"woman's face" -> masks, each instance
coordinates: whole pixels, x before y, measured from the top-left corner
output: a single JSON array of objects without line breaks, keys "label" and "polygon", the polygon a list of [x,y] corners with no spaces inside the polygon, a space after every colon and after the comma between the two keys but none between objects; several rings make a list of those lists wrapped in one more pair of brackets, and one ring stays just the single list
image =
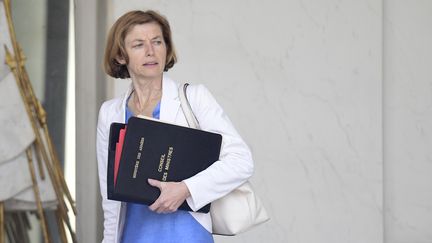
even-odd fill
[{"label": "woman's face", "polygon": [[[166,49],[166,44],[164,41],[162,31],[159,25],[155,23],[145,23],[147,24],[136,25],[128,32],[125,38],[125,46],[127,54],[129,58],[129,62],[127,65],[128,70],[132,80],[140,80],[153,81],[156,79],[162,80],[162,75],[165,67],[167,50]],[[117,60],[122,64],[126,64],[125,60]]]}]

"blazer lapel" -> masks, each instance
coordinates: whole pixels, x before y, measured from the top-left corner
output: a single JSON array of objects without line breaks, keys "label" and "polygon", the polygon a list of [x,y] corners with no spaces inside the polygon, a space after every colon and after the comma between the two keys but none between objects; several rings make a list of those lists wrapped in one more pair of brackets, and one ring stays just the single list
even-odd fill
[{"label": "blazer lapel", "polygon": [[162,94],[160,112],[160,120],[167,122],[174,123],[175,123],[176,119],[179,109],[180,105],[180,101],[178,95],[178,87],[176,83],[177,82],[175,82],[164,75],[163,77],[162,84]]},{"label": "blazer lapel", "polygon": [[113,112],[114,116],[113,117],[113,121],[123,123],[125,123],[125,110],[127,98],[128,98],[133,89],[133,88],[132,84],[130,84],[129,88],[120,101],[122,102],[117,102],[114,109],[115,109],[115,112]]}]

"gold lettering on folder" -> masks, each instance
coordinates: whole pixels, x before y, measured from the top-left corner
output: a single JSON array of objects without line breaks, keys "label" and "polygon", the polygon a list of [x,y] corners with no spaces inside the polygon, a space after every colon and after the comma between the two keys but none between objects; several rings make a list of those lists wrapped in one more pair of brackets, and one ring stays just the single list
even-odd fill
[{"label": "gold lettering on folder", "polygon": [[137,175],[137,172],[139,167],[141,155],[141,153],[143,149],[144,141],[144,137],[141,137],[140,139],[139,146],[139,150],[136,157],[136,160],[134,168],[133,175],[132,177],[135,179]]},{"label": "gold lettering on folder", "polygon": [[167,153],[162,154],[160,157],[158,168],[158,172],[161,173],[162,173],[161,181],[166,181],[168,176],[168,173],[172,159],[173,155],[174,149],[171,145],[170,147],[169,145]]},{"label": "gold lettering on folder", "polygon": [[162,172],[164,162],[165,158],[165,154],[162,154],[160,158],[158,170],[158,172]]},{"label": "gold lettering on folder", "polygon": [[167,176],[168,176],[167,172],[164,172],[163,174],[162,181],[166,182],[165,181],[167,180]]},{"label": "gold lettering on folder", "polygon": [[144,143],[144,137],[141,137],[139,147],[139,151],[142,151]]},{"label": "gold lettering on folder", "polygon": [[169,147],[167,158],[167,161],[165,167],[165,171],[168,171],[169,169],[172,157],[173,149],[174,151],[173,147]]},{"label": "gold lettering on folder", "polygon": [[168,149],[166,163],[164,168],[164,172],[162,177],[162,181],[166,181],[167,179],[169,170],[173,155],[174,148],[171,145]]}]

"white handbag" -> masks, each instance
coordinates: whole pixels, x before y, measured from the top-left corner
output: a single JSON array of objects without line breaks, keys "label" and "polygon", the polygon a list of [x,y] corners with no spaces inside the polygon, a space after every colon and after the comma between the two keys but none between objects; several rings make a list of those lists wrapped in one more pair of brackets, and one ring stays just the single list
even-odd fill
[{"label": "white handbag", "polygon": [[[249,181],[248,181],[243,184],[225,196],[217,200],[212,202],[210,210],[212,221],[213,234],[224,235],[235,235],[248,230],[252,227],[268,221],[270,219],[265,209],[256,194],[255,194]],[[185,83],[179,87],[179,95],[183,112],[190,127],[199,129],[200,127],[198,121],[195,117],[186,95],[186,89],[189,84]]]}]

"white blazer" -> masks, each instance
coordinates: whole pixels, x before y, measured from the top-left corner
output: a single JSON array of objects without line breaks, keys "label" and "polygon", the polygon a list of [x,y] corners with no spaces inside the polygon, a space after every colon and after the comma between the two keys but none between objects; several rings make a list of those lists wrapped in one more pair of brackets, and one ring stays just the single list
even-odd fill
[{"label": "white blazer", "polygon": [[[253,174],[253,161],[248,147],[234,128],[226,114],[206,88],[202,85],[190,85],[187,90],[187,95],[193,111],[198,120],[202,130],[209,131],[222,134],[223,138],[220,159],[207,169],[192,177],[184,180],[191,194],[186,200],[191,209],[196,211],[205,205],[225,195],[246,181]],[[104,237],[102,243],[115,243],[120,242],[125,218],[125,203],[107,199],[107,161],[109,128],[112,122],[125,122],[125,103],[132,90],[132,85],[123,96],[104,102],[100,108],[97,129],[97,154],[100,189],[102,197],[102,205],[104,213]],[[180,106],[180,101],[178,93],[179,84],[164,75],[162,83],[162,93],[160,112],[160,120],[180,125],[187,126],[187,122]],[[210,214],[191,212],[192,216],[211,233],[211,219]]]}]

